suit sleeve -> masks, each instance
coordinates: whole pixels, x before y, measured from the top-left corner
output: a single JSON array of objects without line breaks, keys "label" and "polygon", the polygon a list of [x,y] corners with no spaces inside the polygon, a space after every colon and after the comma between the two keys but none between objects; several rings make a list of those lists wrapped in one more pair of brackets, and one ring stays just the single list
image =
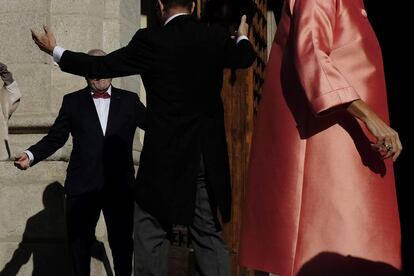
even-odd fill
[{"label": "suit sleeve", "polygon": [[137,94],[136,96],[136,108],[135,106],[136,112],[136,118],[137,126],[143,130],[146,130],[147,124],[146,108],[139,98]]},{"label": "suit sleeve", "polygon": [[147,33],[145,29],[140,29],[134,36],[128,45],[104,56],[93,56],[83,53],[78,53],[66,50],[62,56],[59,64],[62,71],[73,74],[90,78],[112,78],[132,75],[145,73],[149,71],[153,53],[150,48],[147,37]]},{"label": "suit sleeve", "polygon": [[32,146],[28,149],[34,156],[32,166],[52,155],[54,153],[65,144],[69,137],[70,131],[70,116],[67,97],[66,95],[63,100],[62,106],[56,119],[54,123],[51,127],[47,135],[41,139],[38,143]]},{"label": "suit sleeve", "polygon": [[313,110],[317,114],[328,110],[334,107],[351,102],[359,98],[357,93],[347,80],[346,76],[341,71],[336,65],[334,60],[330,56],[333,46],[335,21],[337,16],[336,9],[336,0],[297,0],[293,12],[293,26],[292,24],[294,62],[303,88]]},{"label": "suit sleeve", "polygon": [[254,49],[250,41],[245,39],[240,41],[239,43],[236,43],[236,40],[232,39],[224,30],[222,36],[224,43],[224,67],[227,68],[237,69],[240,68],[247,68],[252,65],[256,58],[256,54]]}]

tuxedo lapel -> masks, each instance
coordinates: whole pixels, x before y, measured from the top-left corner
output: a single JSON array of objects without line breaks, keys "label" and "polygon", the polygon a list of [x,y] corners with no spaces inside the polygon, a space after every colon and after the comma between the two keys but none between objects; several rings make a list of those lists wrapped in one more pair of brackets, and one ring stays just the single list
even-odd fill
[{"label": "tuxedo lapel", "polygon": [[122,92],[118,91],[116,88],[112,87],[112,92],[110,105],[109,109],[108,120],[107,124],[106,135],[109,134],[114,127],[116,123],[116,119],[120,110],[122,98]]},{"label": "tuxedo lapel", "polygon": [[104,136],[99,119],[99,117],[94,103],[92,98],[91,93],[89,88],[85,88],[83,94],[83,106],[85,106],[85,108],[82,113],[85,112],[85,120],[91,121],[90,122],[91,131],[93,131],[99,135]]}]

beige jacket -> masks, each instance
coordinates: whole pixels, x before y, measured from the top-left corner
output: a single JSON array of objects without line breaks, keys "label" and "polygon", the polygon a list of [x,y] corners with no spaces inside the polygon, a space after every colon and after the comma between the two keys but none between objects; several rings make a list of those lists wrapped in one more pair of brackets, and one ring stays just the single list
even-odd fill
[{"label": "beige jacket", "polygon": [[16,81],[8,86],[3,86],[0,90],[0,160],[5,160],[11,158],[11,151],[9,146],[8,137],[8,121],[11,116],[18,106],[21,96],[21,94]]}]

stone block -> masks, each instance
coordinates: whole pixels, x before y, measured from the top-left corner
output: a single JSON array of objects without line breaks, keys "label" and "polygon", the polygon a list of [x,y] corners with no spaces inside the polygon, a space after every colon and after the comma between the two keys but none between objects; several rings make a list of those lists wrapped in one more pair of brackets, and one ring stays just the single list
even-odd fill
[{"label": "stone block", "polygon": [[120,79],[121,81],[121,86],[123,89],[138,93],[138,95],[142,103],[143,102],[145,105],[145,98],[143,98],[139,92],[140,92],[140,77],[138,76],[128,76],[130,77],[125,77]]},{"label": "stone block", "polygon": [[106,19],[103,23],[103,39],[102,46],[103,50],[109,53],[120,48],[121,47],[120,42],[120,24],[118,20],[114,19]]},{"label": "stone block", "polygon": [[83,15],[103,17],[104,11],[104,2],[110,2],[112,1],[90,0],[50,0],[50,14],[56,14],[79,15]]},{"label": "stone block", "polygon": [[[43,134],[25,134],[27,135],[19,134],[10,134],[10,147],[12,151],[12,157],[19,154],[25,150],[32,145],[38,142],[42,137],[46,135],[45,133]],[[34,167],[24,172],[28,174],[31,173],[39,173],[43,169],[44,165],[43,163],[47,161],[65,161],[61,166],[62,170],[66,171],[66,163],[69,159],[72,146],[72,140],[70,137],[67,142],[64,146],[51,156]],[[2,178],[3,180],[8,174],[6,171]],[[11,178],[10,181],[14,181]],[[12,170],[13,174],[15,172]]]},{"label": "stone block", "polygon": [[139,19],[141,11],[141,5],[139,0],[135,0],[133,1],[120,1],[120,18],[123,19],[128,20],[130,24],[136,28],[140,27],[139,26]]},{"label": "stone block", "polygon": [[[44,161],[39,163],[25,171],[21,171],[14,167],[13,161],[1,161],[0,164],[1,179],[0,177],[1,188],[8,189],[17,186],[29,187],[30,186],[45,186],[56,181],[63,184],[65,177],[66,173],[67,163],[65,162],[53,161]],[[16,196],[19,194],[15,194]]]},{"label": "stone block", "polygon": [[51,83],[50,99],[50,109],[56,116],[61,106],[64,95],[70,93],[77,91],[86,87],[87,85],[85,78],[79,76],[73,75],[63,72],[56,66],[55,66],[51,72]]},{"label": "stone block", "polygon": [[46,113],[50,112],[50,96],[51,72],[50,74],[51,64],[35,63],[37,64],[15,64],[10,67],[18,84],[20,90],[22,94],[22,97],[18,108],[13,115],[21,114]]},{"label": "stone block", "polygon": [[32,13],[45,14],[49,12],[50,6],[50,0],[12,0],[14,1],[6,0],[0,0],[0,14],[7,13]]},{"label": "stone block", "polygon": [[51,25],[54,29],[58,44],[67,49],[75,51],[86,52],[91,49],[102,47],[103,17],[84,14],[53,14],[51,17]]},{"label": "stone block", "polygon": [[104,7],[104,14],[105,18],[110,19],[114,19],[119,18],[120,12],[120,0],[112,0],[110,1],[103,1],[105,2]]},{"label": "stone block", "polygon": [[131,40],[135,34],[140,28],[140,24],[135,22],[132,22],[124,18],[121,18],[120,21],[120,42],[121,46],[126,46]]},{"label": "stone block", "polygon": [[[33,42],[30,32],[31,27],[38,30],[42,25],[47,24],[48,16],[46,13],[35,13],[37,12],[20,13],[14,12],[10,13],[6,10],[0,13],[0,32],[2,39],[0,45],[0,60],[5,63],[11,66],[13,64],[40,64],[49,62],[50,58],[48,58],[46,54],[40,52]],[[30,73],[24,77],[32,78]],[[5,6],[9,5],[9,3],[2,5]],[[12,3],[15,1],[7,1]]]},{"label": "stone block", "polygon": [[44,112],[46,113],[23,113],[23,110],[22,113],[15,112],[11,118],[9,122],[9,133],[21,134],[32,133],[42,133],[46,134],[49,127],[52,125],[56,118],[57,113]]}]

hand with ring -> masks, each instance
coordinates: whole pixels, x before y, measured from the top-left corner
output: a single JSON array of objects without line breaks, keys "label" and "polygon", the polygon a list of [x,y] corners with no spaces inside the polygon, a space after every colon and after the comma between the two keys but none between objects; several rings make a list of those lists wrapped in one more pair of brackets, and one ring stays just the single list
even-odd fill
[{"label": "hand with ring", "polygon": [[392,146],[389,144],[384,143],[384,146],[387,151],[388,152],[392,150]]},{"label": "hand with ring", "polygon": [[350,114],[364,122],[368,130],[376,139],[375,143],[372,145],[373,149],[377,151],[381,154],[384,159],[391,158],[396,161],[400,154],[402,150],[402,145],[398,133],[393,129],[376,114],[363,100],[359,99],[352,102],[347,108],[347,110]]}]

